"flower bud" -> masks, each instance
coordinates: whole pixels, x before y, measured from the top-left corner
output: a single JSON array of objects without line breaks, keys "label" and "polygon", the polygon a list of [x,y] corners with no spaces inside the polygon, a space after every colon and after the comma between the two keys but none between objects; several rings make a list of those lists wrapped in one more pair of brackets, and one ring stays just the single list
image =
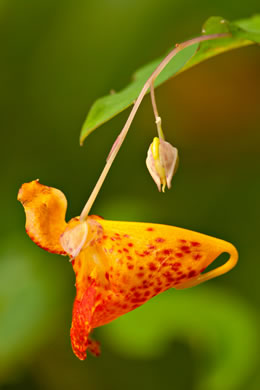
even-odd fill
[{"label": "flower bud", "polygon": [[178,150],[169,143],[155,136],[152,143],[149,148],[147,156],[146,163],[148,169],[151,175],[157,186],[159,191],[161,191],[161,187],[162,185],[162,190],[164,193],[166,185],[169,189],[171,186],[171,181],[173,176],[177,169],[178,165]]}]

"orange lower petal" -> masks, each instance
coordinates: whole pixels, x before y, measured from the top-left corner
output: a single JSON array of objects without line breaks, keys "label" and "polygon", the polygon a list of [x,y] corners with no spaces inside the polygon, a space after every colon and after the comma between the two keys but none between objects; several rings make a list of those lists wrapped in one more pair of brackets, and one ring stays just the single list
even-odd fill
[{"label": "orange lower petal", "polygon": [[37,180],[23,184],[18,193],[18,199],[23,205],[26,215],[26,231],[30,238],[40,247],[50,252],[60,254],[66,254],[60,243],[60,237],[66,228],[65,216],[67,207],[67,202],[63,193],[57,189],[40,184],[38,180]]},{"label": "orange lower petal", "polygon": [[76,298],[74,303],[72,324],[70,333],[72,346],[73,351],[77,357],[81,360],[86,359],[86,352],[87,348],[96,356],[100,354],[99,345],[98,343],[94,341],[89,339],[89,334],[93,328],[91,326],[92,316],[95,309],[96,295],[96,289],[93,283],[85,292],[81,299]]}]

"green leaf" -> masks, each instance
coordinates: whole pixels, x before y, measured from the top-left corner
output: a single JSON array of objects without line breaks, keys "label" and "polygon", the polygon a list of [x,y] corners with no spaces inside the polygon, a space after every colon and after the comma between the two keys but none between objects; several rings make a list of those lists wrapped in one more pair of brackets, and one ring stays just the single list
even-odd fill
[{"label": "green leaf", "polygon": [[[204,42],[199,45],[195,44],[182,50],[174,58],[161,73],[156,80],[155,87],[157,87],[170,78],[211,57],[229,50],[260,42],[260,15],[256,15],[248,19],[245,19],[230,23],[221,17],[212,17],[207,20],[202,29],[203,34],[211,34],[227,32],[231,34],[230,38],[223,38]],[[82,144],[85,138],[94,130],[133,104],[146,81],[164,57],[162,57],[146,65],[137,71],[132,82],[122,90],[118,92],[98,99],[92,106],[83,125],[80,136],[80,143]]]}]

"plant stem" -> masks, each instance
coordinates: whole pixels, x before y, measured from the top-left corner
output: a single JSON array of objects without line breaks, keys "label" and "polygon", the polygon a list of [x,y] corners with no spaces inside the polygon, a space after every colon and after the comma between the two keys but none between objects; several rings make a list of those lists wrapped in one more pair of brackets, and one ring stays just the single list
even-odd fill
[{"label": "plant stem", "polygon": [[154,83],[152,80],[151,84],[150,89],[151,100],[154,114],[155,118],[155,121],[157,128],[159,138],[164,140],[165,138],[162,129],[161,122],[162,124],[161,118],[158,113],[158,111],[155,96],[154,87]]},{"label": "plant stem", "polygon": [[100,190],[105,179],[116,156],[126,136],[131,124],[142,101],[149,88],[153,85],[154,81],[175,55],[183,49],[194,44],[209,40],[227,37],[231,35],[228,33],[222,33],[220,34],[215,34],[198,37],[192,39],[176,45],[174,49],[164,58],[151,75],[145,83],[139,95],[136,100],[128,118],[121,132],[117,138],[110,152],[105,166],[90,196],[80,215],[80,220],[83,221],[87,219],[88,215],[93,204]]}]

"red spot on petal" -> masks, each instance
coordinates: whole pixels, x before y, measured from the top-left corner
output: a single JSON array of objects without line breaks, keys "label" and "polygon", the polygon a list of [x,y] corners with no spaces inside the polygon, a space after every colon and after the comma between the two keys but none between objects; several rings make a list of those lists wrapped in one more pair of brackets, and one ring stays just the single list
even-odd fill
[{"label": "red spot on petal", "polygon": [[150,227],[150,228],[145,229],[148,231],[154,231],[154,228]]},{"label": "red spot on petal", "polygon": [[129,250],[127,248],[123,248],[123,251],[127,253],[129,253]]},{"label": "red spot on petal", "polygon": [[134,269],[134,265],[132,264],[128,264],[128,269],[130,270]]},{"label": "red spot on petal", "polygon": [[155,271],[157,268],[157,266],[153,263],[149,263],[148,266],[149,264],[149,268],[151,271]]},{"label": "red spot on petal", "polygon": [[137,273],[137,277],[140,278],[144,277],[144,273],[140,272],[141,273]]},{"label": "red spot on petal", "polygon": [[192,278],[192,277],[196,276],[196,271],[195,270],[191,270],[188,274],[188,278]]},{"label": "red spot on petal", "polygon": [[194,254],[193,257],[194,260],[198,260],[203,256],[200,254]]},{"label": "red spot on petal", "polygon": [[129,247],[133,247],[134,244],[132,243],[128,243],[128,245]]},{"label": "red spot on petal", "polygon": [[174,255],[179,258],[183,257],[183,253],[179,252],[178,252]]},{"label": "red spot on petal", "polygon": [[192,241],[191,244],[193,246],[199,246],[202,245],[198,242]]},{"label": "red spot on petal", "polygon": [[132,257],[130,256],[126,256],[128,260],[132,260]]},{"label": "red spot on petal", "polygon": [[165,249],[164,251],[163,249],[163,254],[168,255],[169,255],[174,251],[171,249]]},{"label": "red spot on petal", "polygon": [[165,242],[165,239],[160,237],[159,237],[154,240],[157,242]]},{"label": "red spot on petal", "polygon": [[184,243],[188,242],[184,239],[179,239],[180,242]]}]

